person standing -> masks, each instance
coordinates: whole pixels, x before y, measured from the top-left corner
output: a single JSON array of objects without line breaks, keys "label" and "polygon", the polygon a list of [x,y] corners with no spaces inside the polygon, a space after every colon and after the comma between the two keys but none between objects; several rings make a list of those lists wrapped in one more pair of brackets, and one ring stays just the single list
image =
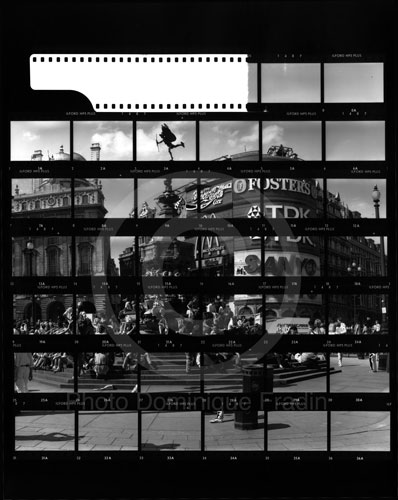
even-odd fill
[{"label": "person standing", "polygon": [[160,316],[158,324],[158,330],[159,334],[164,335],[168,335],[169,333],[169,326],[166,318],[164,308],[160,314]]},{"label": "person standing", "polygon": [[[346,334],[347,330],[346,325],[343,323],[341,318],[337,318],[336,327],[336,334]],[[343,354],[344,353],[337,353],[338,359],[338,364],[340,367],[342,366]]]},{"label": "person standing", "polygon": [[[379,360],[379,353],[369,353],[369,357],[370,371],[374,372],[378,372]],[[374,324],[371,328],[371,334],[379,334],[381,330],[381,326],[378,320],[377,321],[376,319]]]},{"label": "person standing", "polygon": [[310,334],[322,335],[326,333],[324,328],[320,319],[316,319],[313,324],[311,328],[310,326]]},{"label": "person standing", "polygon": [[356,335],[360,335],[362,332],[361,324],[359,320],[357,318],[354,322],[353,327],[353,334]]},{"label": "person standing", "polygon": [[373,333],[377,334],[381,332],[381,326],[378,320],[376,319],[374,324],[372,328],[373,332]]},{"label": "person standing", "polygon": [[25,393],[29,392],[28,387],[28,381],[32,381],[33,365],[33,358],[32,353],[22,352],[15,352],[14,355],[15,384],[15,388],[17,393]]}]

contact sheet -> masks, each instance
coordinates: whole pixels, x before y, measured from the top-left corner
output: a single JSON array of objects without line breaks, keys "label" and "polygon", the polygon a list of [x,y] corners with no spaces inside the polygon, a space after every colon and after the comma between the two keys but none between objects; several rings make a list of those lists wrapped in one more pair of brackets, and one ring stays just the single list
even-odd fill
[{"label": "contact sheet", "polygon": [[[387,317],[391,280],[387,277],[388,243],[388,166],[385,162],[383,83],[383,62],[329,63],[254,63],[249,86],[261,101],[271,103],[265,117],[249,111],[250,120],[241,121],[225,112],[217,116],[180,116],[121,117],[115,121],[11,121],[11,163],[13,198],[11,230],[14,245],[12,279],[16,319],[30,312],[31,318],[21,320],[38,335],[13,337],[14,351],[66,350],[55,357],[59,380],[43,373],[54,365],[54,354],[34,354],[34,370],[51,395],[47,401],[56,412],[58,393],[74,394],[77,402],[88,393],[97,406],[137,391],[126,399],[132,419],[145,420],[148,411],[156,412],[160,398],[179,420],[187,409],[198,417],[196,451],[217,450],[206,446],[206,413],[199,404],[205,397],[215,401],[226,390],[246,391],[251,367],[258,366],[265,379],[268,420],[286,405],[286,393],[314,389],[324,396],[325,452],[333,452],[332,409],[369,409],[390,412],[388,353],[391,347]],[[57,154],[47,152],[47,160],[61,162],[64,177],[50,177],[59,167],[47,162],[42,149],[35,149],[30,160],[42,162],[37,169],[19,167],[22,151],[17,145],[26,136],[31,144],[46,137],[46,129],[64,143]],[[349,400],[341,384],[341,350],[349,362],[355,356],[354,374],[368,363],[384,370],[383,382],[370,387],[348,382]],[[246,423],[240,423],[239,411],[234,413],[235,429],[256,428],[259,394],[247,393],[250,410]],[[344,76],[354,85],[357,78],[376,79],[362,95],[345,98]],[[30,400],[18,395],[17,408],[40,408],[41,394]],[[71,418],[84,419],[85,406],[73,403],[67,398]],[[265,432],[252,446],[271,452],[279,449],[265,446],[272,435]],[[127,450],[147,451],[142,426],[135,445]],[[42,316],[44,304],[54,317],[52,329]],[[366,404],[368,393],[379,388],[381,393]],[[301,399],[293,396],[291,409],[300,409]],[[200,396],[193,407],[189,401],[192,390]],[[176,390],[181,397],[175,408],[172,393]],[[158,400],[151,398],[152,391],[161,391]],[[107,396],[89,392],[112,390]],[[17,459],[25,448],[17,443]],[[328,103],[352,101],[349,106]],[[21,334],[19,320],[13,334]],[[22,248],[27,241],[33,250]],[[261,92],[255,90],[259,80]]]},{"label": "contact sheet", "polygon": [[[20,53],[22,84],[14,91],[6,121],[7,153],[2,173],[4,220],[4,325],[6,408],[6,455],[11,467],[93,471],[103,474],[134,464],[138,496],[146,495],[139,474],[164,467],[156,481],[182,470],[181,488],[192,474],[184,470],[196,466],[204,478],[216,477],[215,467],[236,477],[237,488],[245,466],[252,468],[255,485],[266,476],[271,493],[280,490],[274,472],[283,467],[291,485],[285,490],[294,495],[297,481],[335,481],[332,468],[340,473],[342,486],[365,478],[357,493],[376,493],[367,472],[380,465],[384,495],[391,495],[397,483],[392,471],[397,462],[396,289],[396,121],[392,85],[395,62],[376,13],[374,30],[380,38],[370,47],[360,23],[351,31],[344,16],[337,17],[343,38],[335,46],[322,40],[320,25],[297,39],[298,27],[282,13],[281,6],[250,2],[239,23],[235,6],[228,2],[231,18],[207,17],[192,4],[191,19],[201,21],[209,42],[186,24],[178,25],[170,10],[153,4],[153,23],[148,25],[147,6],[116,5],[116,10],[125,14],[118,20],[125,29],[130,12],[133,43],[99,43],[95,23],[86,30],[95,35],[88,44],[37,43]],[[314,5],[314,23],[323,18],[326,41],[332,25]],[[295,18],[303,22],[313,15],[306,1]],[[104,22],[105,5],[91,10],[92,20]],[[217,14],[225,1],[207,9]],[[178,29],[185,43],[176,42]],[[161,17],[174,29],[160,25]],[[342,12],[340,5],[330,19]],[[369,22],[369,10],[361,16]]]}]

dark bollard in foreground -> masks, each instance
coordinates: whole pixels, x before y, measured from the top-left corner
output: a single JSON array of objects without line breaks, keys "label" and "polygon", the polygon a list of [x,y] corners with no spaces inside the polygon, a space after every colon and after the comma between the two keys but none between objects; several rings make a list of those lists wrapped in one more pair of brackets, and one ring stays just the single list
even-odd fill
[{"label": "dark bollard in foreground", "polygon": [[[260,364],[252,364],[243,368],[243,393],[250,393],[273,392],[273,369],[268,367],[264,370],[264,366]],[[250,410],[246,411],[237,411],[235,414],[235,422],[234,424],[235,428],[243,430],[256,429],[258,426],[258,410]]]}]

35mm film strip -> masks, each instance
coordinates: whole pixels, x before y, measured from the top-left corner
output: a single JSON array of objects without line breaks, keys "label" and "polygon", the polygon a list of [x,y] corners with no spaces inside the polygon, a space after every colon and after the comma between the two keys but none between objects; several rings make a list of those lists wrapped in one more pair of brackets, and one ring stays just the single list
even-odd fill
[{"label": "35mm film strip", "polygon": [[[269,60],[256,61],[245,55],[34,54],[30,61],[32,89],[77,90],[89,97],[95,113],[12,118],[10,159],[12,260],[10,277],[14,325],[12,344],[17,391],[13,450],[15,459],[57,460],[62,457],[78,460],[135,458],[139,460],[211,459],[244,460],[255,453],[259,460],[313,460],[389,458],[391,449],[392,334],[390,260],[394,236],[388,221],[394,198],[387,129],[383,58],[369,58],[361,54],[335,54],[323,59],[280,54]],[[36,395],[23,390],[30,367],[32,372]],[[113,80],[113,86],[99,84],[106,73]],[[55,445],[47,445],[52,432]]]}]

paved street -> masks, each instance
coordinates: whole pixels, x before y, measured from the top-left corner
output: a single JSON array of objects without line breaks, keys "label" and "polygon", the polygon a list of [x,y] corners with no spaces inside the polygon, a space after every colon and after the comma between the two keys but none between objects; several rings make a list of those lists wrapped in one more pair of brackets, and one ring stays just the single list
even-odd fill
[{"label": "paved street", "polygon": [[164,450],[183,451],[200,451],[201,441],[201,427],[200,412],[184,412],[176,413],[168,412],[162,413],[144,412],[142,415],[142,440],[143,450],[148,451],[160,451]]},{"label": "paved street", "polygon": [[[314,411],[280,411],[268,413],[268,451],[307,450],[326,450],[326,413]],[[126,450],[136,450],[138,443],[136,412],[112,412],[81,412],[79,416],[79,446],[81,451]],[[332,451],[341,451],[389,450],[389,417],[387,412],[331,412]],[[144,450],[200,450],[200,412],[142,412],[142,444]],[[74,413],[56,413],[24,412],[16,417],[16,450],[74,450]],[[264,416],[260,411],[258,429],[245,431],[234,429],[234,413],[227,413],[222,423],[210,424],[214,414],[205,414],[205,449],[209,451],[264,450]],[[331,392],[388,392],[388,373],[382,371],[377,373],[369,372],[368,360],[358,360],[356,356],[343,358],[342,371],[331,376]],[[298,392],[323,392],[326,388],[326,379],[322,377],[273,388],[275,393]],[[176,391],[195,392],[196,386],[158,385],[146,385],[141,388],[143,393]],[[33,381],[29,385],[30,393],[54,391],[54,387]],[[227,392],[238,391],[240,386],[221,385],[205,387],[213,392],[222,391]],[[338,368],[336,357],[331,357],[331,366]],[[308,409],[316,409],[309,404]]]},{"label": "paved street", "polygon": [[388,412],[332,412],[331,421],[332,447],[332,451],[388,451],[390,447],[390,417]]},{"label": "paved street", "polygon": [[105,450],[112,451],[133,451],[138,449],[138,417],[136,412],[114,412],[83,412],[79,413],[79,451],[101,451]]},{"label": "paved street", "polygon": [[231,413],[225,414],[223,423],[210,423],[210,420],[214,419],[215,414],[205,415],[205,449],[208,451],[264,451],[264,412],[259,412],[258,417],[258,428],[251,430],[241,430],[234,427],[235,414]]},{"label": "paved street", "polygon": [[350,357],[343,357],[343,363],[341,369],[338,365],[337,357],[331,357],[331,367],[342,370],[342,372],[334,374],[330,377],[331,385],[331,392],[389,392],[389,374],[385,371],[380,371],[376,372],[370,371],[369,359],[359,360],[356,355],[351,354]]},{"label": "paved street", "polygon": [[[268,413],[268,451],[287,451],[291,450],[304,451],[326,450],[326,413],[309,411],[280,411]],[[332,412],[331,421],[332,451],[388,451],[390,420],[388,412]],[[178,451],[200,450],[200,412],[142,412],[142,438],[143,450],[149,451],[170,450]],[[133,412],[82,412],[79,416],[79,446],[81,451],[96,451],[109,450],[120,451],[137,449],[137,415]],[[16,417],[16,451],[61,450],[74,450],[74,415],[70,413],[53,413],[25,412]],[[264,437],[264,416],[260,411],[257,429],[243,431],[234,428],[234,413],[226,413],[222,423],[209,423],[215,414],[205,414],[205,448],[209,451],[227,451],[263,450]]]},{"label": "paved street", "polygon": [[28,411],[16,416],[15,427],[16,438],[15,443],[15,451],[41,451],[43,450],[52,451],[56,450],[69,451],[74,451],[74,433],[75,429],[74,422],[74,413],[70,412],[45,413],[39,412],[30,412]]}]

